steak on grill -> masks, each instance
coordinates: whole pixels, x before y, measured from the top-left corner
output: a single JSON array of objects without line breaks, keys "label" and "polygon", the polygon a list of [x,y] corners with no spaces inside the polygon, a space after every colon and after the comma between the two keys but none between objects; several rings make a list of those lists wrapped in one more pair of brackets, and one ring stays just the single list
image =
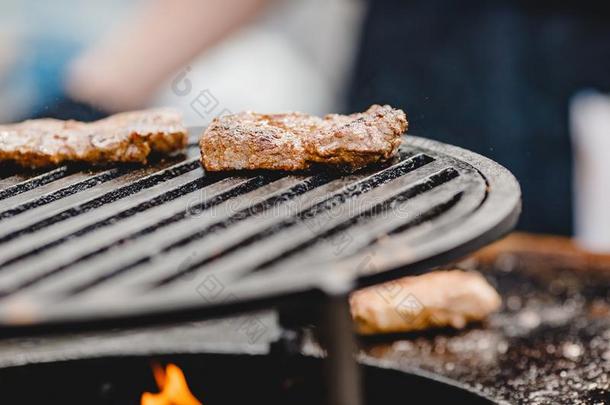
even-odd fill
[{"label": "steak on grill", "polygon": [[200,142],[203,166],[208,171],[254,169],[299,170],[310,168],[312,163],[319,163],[348,166],[355,168],[391,158],[397,150],[401,142],[401,135],[406,131],[408,124],[405,113],[401,110],[387,106],[373,105],[365,112],[348,115],[330,114],[322,118],[302,113],[265,114],[246,112],[215,118],[204,132]]},{"label": "steak on grill", "polygon": [[418,276],[407,277],[381,285],[369,287],[354,293],[350,298],[351,310],[358,332],[364,334],[408,332],[440,327],[464,328],[468,322],[484,320],[491,313],[499,309],[501,302],[501,298],[492,286],[479,273],[454,270],[450,271],[436,271]]},{"label": "steak on grill", "polygon": [[145,163],[151,152],[167,153],[182,149],[187,145],[188,135],[179,113],[166,109],[155,109],[121,113],[90,123],[49,119],[30,120],[15,124],[0,125],[0,161],[11,161],[25,167],[44,167],[70,161],[77,161],[95,163],[118,162],[138,162]]}]

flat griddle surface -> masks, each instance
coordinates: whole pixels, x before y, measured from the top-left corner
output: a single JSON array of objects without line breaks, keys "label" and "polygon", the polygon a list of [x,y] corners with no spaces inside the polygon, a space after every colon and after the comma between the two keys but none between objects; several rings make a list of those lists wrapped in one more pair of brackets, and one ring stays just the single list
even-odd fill
[{"label": "flat griddle surface", "polygon": [[422,334],[383,337],[366,340],[367,360],[418,373],[427,372],[446,378],[499,402],[515,404],[610,404],[610,272],[602,269],[571,268],[558,251],[554,259],[530,253],[524,255],[507,253],[501,254],[489,265],[478,264],[473,260],[463,263],[467,267],[480,269],[498,289],[504,302],[501,312],[493,315],[485,325],[476,325],[464,331],[439,331]]}]

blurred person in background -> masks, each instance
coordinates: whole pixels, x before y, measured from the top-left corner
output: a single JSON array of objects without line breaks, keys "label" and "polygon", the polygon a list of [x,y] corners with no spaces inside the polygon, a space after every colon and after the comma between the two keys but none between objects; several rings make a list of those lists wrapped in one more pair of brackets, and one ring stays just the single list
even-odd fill
[{"label": "blurred person in background", "polygon": [[102,33],[116,28],[116,22],[122,20],[126,13],[138,2],[134,0],[128,1],[110,0],[102,2],[83,2],[71,0],[59,0],[51,2],[42,2],[34,0],[3,0],[0,4],[0,100],[0,122],[6,122],[27,116],[49,104],[63,91],[65,71],[70,61],[77,57],[80,52],[93,44]]},{"label": "blurred person in background", "polygon": [[[12,117],[3,117],[4,121],[16,117],[52,117],[92,120],[111,113],[157,105],[171,105],[182,110],[189,125],[204,125],[220,113],[245,109],[268,110],[299,110],[315,113],[323,113],[337,108],[350,64],[362,7],[360,2],[351,0],[300,0],[296,1],[266,0],[163,0],[135,1],[105,5],[101,2],[62,1],[45,7],[15,4],[3,13],[5,19],[42,43],[37,47],[32,40],[18,44],[29,54],[13,67],[13,72],[23,72],[23,65],[35,65],[36,74],[4,75],[4,80],[22,87],[29,80],[33,95]],[[10,93],[0,87],[0,103],[10,103]],[[42,19],[50,20],[53,24],[43,24]],[[32,21],[42,22],[32,26]]]}]

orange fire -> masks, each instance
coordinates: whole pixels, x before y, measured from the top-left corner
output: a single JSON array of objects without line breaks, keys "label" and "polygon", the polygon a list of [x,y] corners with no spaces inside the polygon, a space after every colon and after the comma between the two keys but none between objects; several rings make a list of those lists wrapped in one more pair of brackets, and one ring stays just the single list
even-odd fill
[{"label": "orange fire", "polygon": [[184,374],[180,368],[173,364],[168,364],[164,370],[159,364],[153,364],[153,372],[155,380],[161,392],[156,394],[147,392],[143,393],[141,397],[141,405],[202,405],[202,403],[195,398],[188,387]]}]

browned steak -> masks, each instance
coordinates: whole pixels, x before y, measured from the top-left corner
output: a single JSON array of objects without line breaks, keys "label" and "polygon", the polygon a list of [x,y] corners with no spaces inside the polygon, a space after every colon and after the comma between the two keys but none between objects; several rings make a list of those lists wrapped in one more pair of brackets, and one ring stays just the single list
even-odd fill
[{"label": "browned steak", "polygon": [[[367,334],[409,332],[441,327],[463,328],[470,322],[482,321],[491,313],[498,310],[501,304],[501,298],[492,286],[478,273],[455,270],[448,271],[436,271],[418,276],[405,277],[382,285],[378,285],[357,291],[351,295],[350,302],[352,315],[359,333]],[[387,293],[393,291],[392,295]]]},{"label": "browned steak", "polygon": [[186,146],[188,136],[180,115],[175,111],[164,109],[156,109],[122,113],[91,123],[45,119],[30,120],[15,124],[0,125],[0,161],[11,161],[25,167],[42,167],[70,161],[78,161],[94,163],[117,162],[146,162],[148,156],[152,151],[166,153],[182,149]]},{"label": "browned steak", "polygon": [[408,124],[405,113],[401,110],[387,106],[372,105],[366,112],[347,115],[330,114],[322,118],[301,113],[265,114],[246,112],[215,118],[203,134],[200,143],[203,167],[208,171],[254,169],[298,170],[308,168],[313,163],[322,163],[336,165],[345,165],[357,168],[374,162],[386,160],[395,154],[401,141],[401,135],[406,131]]}]

